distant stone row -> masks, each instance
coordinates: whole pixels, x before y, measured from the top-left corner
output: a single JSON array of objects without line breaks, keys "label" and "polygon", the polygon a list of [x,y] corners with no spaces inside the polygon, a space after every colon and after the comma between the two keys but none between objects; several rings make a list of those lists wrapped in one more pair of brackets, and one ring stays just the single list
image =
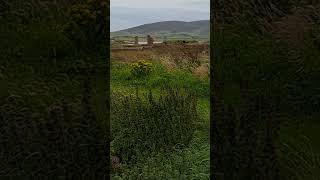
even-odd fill
[{"label": "distant stone row", "polygon": [[[147,37],[147,45],[153,45],[154,41],[154,40],[149,34]],[[135,45],[139,45],[139,37],[137,36],[136,35],[134,43]]]}]

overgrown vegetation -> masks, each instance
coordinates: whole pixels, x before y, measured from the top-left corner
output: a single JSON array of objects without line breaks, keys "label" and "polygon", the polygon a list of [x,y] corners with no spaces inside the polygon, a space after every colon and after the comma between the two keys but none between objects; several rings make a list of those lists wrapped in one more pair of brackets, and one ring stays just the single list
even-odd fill
[{"label": "overgrown vegetation", "polygon": [[111,103],[111,129],[112,133],[111,154],[113,170],[112,179],[209,179],[209,82],[208,67],[204,65],[208,62],[208,53],[189,49],[183,50],[192,57],[199,56],[198,65],[193,63],[188,59],[184,59],[184,66],[173,58],[183,54],[182,49],[174,56],[169,56],[184,47],[181,43],[179,48],[165,48],[157,47],[153,50],[112,52],[111,81]]},{"label": "overgrown vegetation", "polygon": [[155,154],[160,151],[167,151],[179,144],[184,145],[188,145],[193,133],[194,127],[194,122],[197,121],[196,102],[195,96],[191,94],[185,94],[180,90],[162,90],[159,95],[159,98],[154,96],[151,91],[143,96],[138,94],[128,96],[118,95],[112,95],[111,112],[112,125],[111,125],[113,141],[113,146],[112,146],[122,159],[127,162],[134,162],[135,157],[138,156],[148,157],[148,153]]},{"label": "overgrown vegetation", "polygon": [[[149,75],[142,77],[132,75],[130,65],[122,63],[117,62],[113,61],[111,71],[112,77],[111,75],[112,86],[115,88],[120,87],[124,84],[128,88],[134,89],[136,87],[146,89],[156,89],[162,87],[173,87],[185,89],[188,89],[188,91],[196,93],[200,97],[209,97],[209,91],[208,93],[209,83],[208,74],[204,74],[201,78],[197,76],[188,70],[184,69],[179,69],[174,66],[172,70],[164,64],[156,62],[152,63],[152,67]],[[166,61],[162,62],[166,64]]]},{"label": "overgrown vegetation", "polygon": [[133,76],[141,77],[149,75],[150,72],[152,67],[152,64],[142,60],[135,63],[133,63],[129,66],[131,67],[131,72]]},{"label": "overgrown vegetation", "polygon": [[223,4],[215,0],[213,15],[213,23],[212,42],[214,42],[212,69],[212,95],[213,100],[212,121],[213,143],[212,154],[214,162],[212,166],[213,177],[217,179],[319,179],[319,164],[318,159],[320,155],[315,142],[308,141],[308,145],[303,145],[300,139],[293,140],[293,136],[304,136],[308,135],[308,130],[301,127],[311,124],[318,126],[317,119],[319,115],[318,111],[319,83],[315,82],[315,77],[319,77],[320,68],[318,55],[320,51],[316,44],[316,35],[312,32],[317,29],[319,17],[318,3],[303,1],[250,1],[244,2],[240,1],[232,2],[227,1]]},{"label": "overgrown vegetation", "polygon": [[[30,179],[59,178],[73,178],[100,179],[105,176],[108,156],[105,152],[105,138],[107,127],[105,100],[108,91],[105,79],[106,75],[106,50],[100,50],[106,48],[108,44],[102,41],[96,42],[95,46],[89,46],[90,42],[97,38],[108,37],[106,33],[107,18],[105,14],[97,14],[94,25],[100,26],[96,31],[90,31],[96,36],[87,36],[83,39],[84,45],[79,48],[77,41],[64,31],[65,25],[69,23],[77,23],[73,18],[67,16],[68,9],[77,3],[85,4],[93,11],[98,8],[85,1],[77,2],[30,0],[24,1],[10,0],[0,1],[1,58],[0,63],[0,122],[0,176],[4,178]],[[86,32],[87,30],[79,26],[76,35],[80,35],[79,31]],[[91,28],[88,24],[87,28]],[[99,7],[108,10],[104,7]]]}]

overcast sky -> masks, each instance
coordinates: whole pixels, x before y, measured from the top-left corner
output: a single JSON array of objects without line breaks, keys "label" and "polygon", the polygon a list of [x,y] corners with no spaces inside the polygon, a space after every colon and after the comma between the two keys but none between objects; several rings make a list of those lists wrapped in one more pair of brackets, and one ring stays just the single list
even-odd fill
[{"label": "overcast sky", "polygon": [[210,0],[110,0],[111,6],[111,32],[132,27],[148,23],[163,21],[175,20],[184,21],[205,20],[209,20],[210,16]]}]

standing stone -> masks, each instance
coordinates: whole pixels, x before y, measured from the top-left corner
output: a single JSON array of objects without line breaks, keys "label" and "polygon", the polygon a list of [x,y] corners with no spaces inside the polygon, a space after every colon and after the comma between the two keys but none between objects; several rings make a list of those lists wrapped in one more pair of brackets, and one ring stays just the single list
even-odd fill
[{"label": "standing stone", "polygon": [[153,45],[154,40],[153,39],[149,34],[147,37],[147,44],[149,45]]},{"label": "standing stone", "polygon": [[135,42],[134,43],[135,45],[139,45],[139,40],[137,35],[135,38]]},{"label": "standing stone", "polygon": [[167,40],[167,36],[164,36],[163,38],[163,42],[166,42]]}]

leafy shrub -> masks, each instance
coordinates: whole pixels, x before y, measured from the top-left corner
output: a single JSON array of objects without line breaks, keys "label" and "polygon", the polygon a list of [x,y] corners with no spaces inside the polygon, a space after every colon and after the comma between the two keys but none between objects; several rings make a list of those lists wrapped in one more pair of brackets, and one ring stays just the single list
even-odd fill
[{"label": "leafy shrub", "polygon": [[178,144],[188,144],[191,138],[192,138],[194,123],[197,117],[196,104],[196,97],[192,94],[184,92],[180,90],[166,89],[157,97],[150,92],[149,94],[141,97],[138,92],[134,95],[127,96],[119,94],[112,94],[111,103],[111,130],[113,141],[112,146],[120,157],[125,161],[134,161],[135,157],[152,152],[166,151]]},{"label": "leafy shrub", "polygon": [[147,62],[143,60],[139,61],[135,63],[133,63],[129,66],[131,66],[131,73],[135,76],[140,77],[148,75],[150,73],[152,68],[152,64]]},{"label": "leafy shrub", "polygon": [[[80,176],[88,177],[90,179],[101,179],[100,177],[105,174],[105,166],[104,151],[100,151],[92,146],[91,150],[82,144],[101,144],[102,136],[105,131],[101,129],[103,127],[95,114],[94,107],[91,102],[97,94],[93,92],[93,85],[87,80],[63,73],[40,73],[42,69],[52,69],[51,72],[58,70],[48,64],[27,65],[23,63],[10,62],[4,65],[0,65],[1,73],[0,81],[1,85],[0,92],[0,142],[3,148],[0,148],[0,177],[8,177],[14,175],[25,177],[54,177],[63,176],[76,178]],[[94,163],[96,166],[86,166]]]},{"label": "leafy shrub", "polygon": [[[56,57],[55,58],[71,57],[76,55],[77,54],[77,50],[71,40],[67,38],[64,34],[58,31],[59,30],[46,29],[42,27],[36,28],[36,30],[29,33],[26,33],[27,36],[32,37],[31,39],[26,38],[21,40],[23,40],[24,41],[22,45],[22,52],[24,56],[33,57],[38,57],[40,56],[50,58]],[[44,29],[40,31],[40,28]]]},{"label": "leafy shrub", "polygon": [[50,25],[47,27],[37,25],[33,25],[25,28],[22,30],[6,27],[0,29],[0,35],[3,40],[0,46],[0,54],[7,58],[17,57],[21,58],[22,57],[33,58],[38,59],[39,57],[48,58],[58,58],[71,57],[77,55],[78,51],[74,44],[65,34],[61,32],[59,28],[50,27]]},{"label": "leafy shrub", "polygon": [[[88,0],[84,3],[76,4],[69,8],[68,13],[70,18],[68,22],[64,26],[64,32],[70,36],[74,41],[79,42],[79,41],[83,43],[83,41],[86,43],[84,47],[91,47],[97,50],[104,50],[107,44],[104,39],[107,39],[107,28],[108,16],[107,11],[109,4],[105,1],[92,0]],[[79,38],[79,34],[83,34],[80,36]]]},{"label": "leafy shrub", "polygon": [[[310,179],[310,175],[319,177],[314,172],[315,163],[310,163],[303,157],[296,152],[289,152],[287,147],[283,152],[285,158],[279,158],[280,143],[279,136],[285,134],[282,127],[295,124],[297,120],[291,117],[302,117],[303,121],[309,117],[315,116],[316,108],[311,107],[319,107],[316,102],[317,97],[316,93],[317,85],[314,80],[318,73],[319,52],[313,46],[307,48],[308,33],[304,24],[300,30],[298,24],[304,23],[305,13],[299,14],[282,12],[284,21],[280,22],[274,18],[273,23],[281,26],[272,32],[267,30],[272,23],[268,23],[271,16],[276,17],[274,13],[267,14],[268,6],[260,5],[255,5],[251,2],[245,2],[247,6],[239,6],[243,14],[230,14],[230,18],[223,17],[224,23],[219,25],[219,7],[213,16],[216,22],[212,37],[211,41],[214,47],[212,69],[213,95],[214,99],[213,104],[214,123],[213,130],[213,141],[216,147],[213,170],[224,175],[224,179],[246,179],[250,177],[254,179],[295,179],[296,174],[301,179]],[[236,12],[231,6],[236,4],[225,2],[224,15],[229,14],[225,11]],[[281,171],[290,171],[287,173],[295,174],[290,177],[285,173],[284,177],[278,178]],[[299,129],[295,129],[294,136],[300,133]],[[252,16],[246,20],[247,14]],[[219,180],[218,173],[215,178]],[[220,26],[225,25],[223,30]],[[245,32],[239,29],[246,29]]]}]

